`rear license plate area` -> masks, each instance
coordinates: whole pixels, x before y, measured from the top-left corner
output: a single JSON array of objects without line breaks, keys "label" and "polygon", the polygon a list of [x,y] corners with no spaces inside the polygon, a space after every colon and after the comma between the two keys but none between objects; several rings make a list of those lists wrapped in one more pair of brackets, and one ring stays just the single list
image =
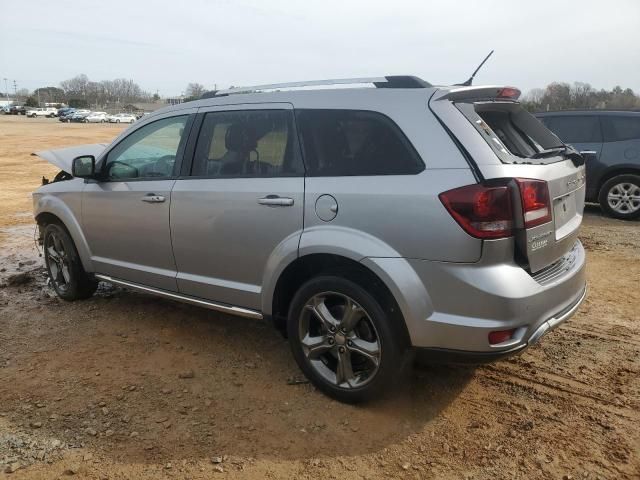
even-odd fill
[{"label": "rear license plate area", "polygon": [[574,230],[579,224],[579,219],[577,213],[577,205],[575,192],[557,198],[553,200],[555,235],[556,241],[563,238]]}]

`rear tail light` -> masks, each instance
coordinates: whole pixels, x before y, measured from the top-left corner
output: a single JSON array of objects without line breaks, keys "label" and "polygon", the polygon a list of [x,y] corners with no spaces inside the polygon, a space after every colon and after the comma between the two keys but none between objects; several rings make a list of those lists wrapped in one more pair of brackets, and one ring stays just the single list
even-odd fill
[{"label": "rear tail light", "polygon": [[548,188],[545,181],[515,178],[517,179],[505,179],[499,184],[487,185],[477,184],[465,186],[444,192],[438,196],[449,212],[465,231],[476,238],[487,239],[507,238],[513,234],[514,224],[514,210],[512,202],[512,191],[510,186],[515,180],[521,198],[524,228],[529,228],[549,222],[551,218],[551,209]]},{"label": "rear tail light", "polygon": [[485,186],[476,184],[450,190],[439,195],[440,199],[451,214],[467,233],[477,238],[490,239],[509,237],[512,233],[513,219],[511,196],[509,189],[506,185],[496,186]]},{"label": "rear tail light", "polygon": [[488,338],[489,344],[494,345],[502,343],[512,339],[514,333],[517,329],[511,329],[507,330],[493,331],[488,334]]},{"label": "rear tail light", "polygon": [[516,179],[520,192],[522,204],[525,228],[529,228],[549,222],[551,219],[551,208],[547,183],[545,181],[525,179]]}]

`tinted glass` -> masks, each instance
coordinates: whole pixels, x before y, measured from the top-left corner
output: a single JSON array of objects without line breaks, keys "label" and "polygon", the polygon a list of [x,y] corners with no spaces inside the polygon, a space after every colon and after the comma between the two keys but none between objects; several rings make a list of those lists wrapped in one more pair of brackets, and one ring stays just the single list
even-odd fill
[{"label": "tinted glass", "polygon": [[293,129],[292,112],[285,110],[255,110],[251,111],[216,112],[207,113],[202,124],[196,148],[192,172],[192,176],[219,177],[265,177],[302,175],[303,171]]},{"label": "tinted glass", "polygon": [[568,144],[579,143],[593,143],[602,142],[602,137],[598,117],[594,116],[561,116],[547,117],[541,117],[541,121],[560,138],[563,142]]},{"label": "tinted glass", "polygon": [[636,140],[640,140],[640,117],[622,116],[618,117],[614,116],[602,116],[601,119],[603,126],[605,141],[612,142],[617,141]]},{"label": "tinted glass", "polygon": [[170,177],[173,175],[176,158],[181,142],[188,116],[179,116],[159,120],[143,127],[133,132],[116,146],[108,155],[105,167],[105,173],[109,179],[153,178],[153,179]]},{"label": "tinted glass", "polygon": [[393,175],[416,174],[424,169],[424,165],[412,146],[396,125],[384,115],[372,112],[348,110],[298,110],[296,114],[303,144],[305,163],[309,176]]}]

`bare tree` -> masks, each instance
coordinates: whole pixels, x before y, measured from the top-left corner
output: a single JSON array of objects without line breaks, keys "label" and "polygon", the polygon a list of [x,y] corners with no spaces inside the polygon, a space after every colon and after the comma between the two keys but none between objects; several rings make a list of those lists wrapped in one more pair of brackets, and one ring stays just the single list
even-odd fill
[{"label": "bare tree", "polygon": [[189,83],[186,88],[185,92],[187,97],[199,98],[201,95],[205,93],[206,89],[203,84],[195,83]]},{"label": "bare tree", "polygon": [[86,75],[82,74],[60,83],[62,89],[68,100],[75,99],[81,99],[85,101],[90,105],[102,106],[110,104],[122,105],[136,102],[149,100],[151,95],[143,91],[140,86],[131,79],[127,79],[123,78],[111,80],[105,80],[98,82],[90,81]]}]

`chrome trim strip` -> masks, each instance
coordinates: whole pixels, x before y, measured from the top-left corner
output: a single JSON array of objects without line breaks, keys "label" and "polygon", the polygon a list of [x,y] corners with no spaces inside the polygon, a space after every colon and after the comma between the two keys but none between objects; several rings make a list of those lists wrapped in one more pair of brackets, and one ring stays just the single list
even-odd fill
[{"label": "chrome trim strip", "polygon": [[106,275],[99,274],[95,274],[96,278],[112,283],[148,293],[187,303],[234,315],[255,319],[263,319],[263,315],[257,311],[235,306],[216,303],[163,290],[137,284],[122,280],[112,278]]},{"label": "chrome trim strip", "polygon": [[251,93],[255,91],[307,87],[333,85],[366,84],[373,83],[387,83],[388,79],[384,77],[365,77],[361,78],[331,79],[293,82],[260,85],[250,86],[234,87],[217,91],[215,95],[246,93]]},{"label": "chrome trim strip", "polygon": [[580,306],[586,297],[587,293],[587,285],[585,285],[584,289],[581,296],[575,304],[570,308],[557,317],[553,317],[546,322],[549,324],[549,330],[551,331],[574,315],[577,310]]},{"label": "chrome trim strip", "polygon": [[573,305],[558,316],[555,316],[542,323],[528,339],[527,344],[529,346],[536,344],[542,336],[556,328],[574,315],[577,310],[583,302],[587,294],[587,287],[586,284],[580,297]]}]

